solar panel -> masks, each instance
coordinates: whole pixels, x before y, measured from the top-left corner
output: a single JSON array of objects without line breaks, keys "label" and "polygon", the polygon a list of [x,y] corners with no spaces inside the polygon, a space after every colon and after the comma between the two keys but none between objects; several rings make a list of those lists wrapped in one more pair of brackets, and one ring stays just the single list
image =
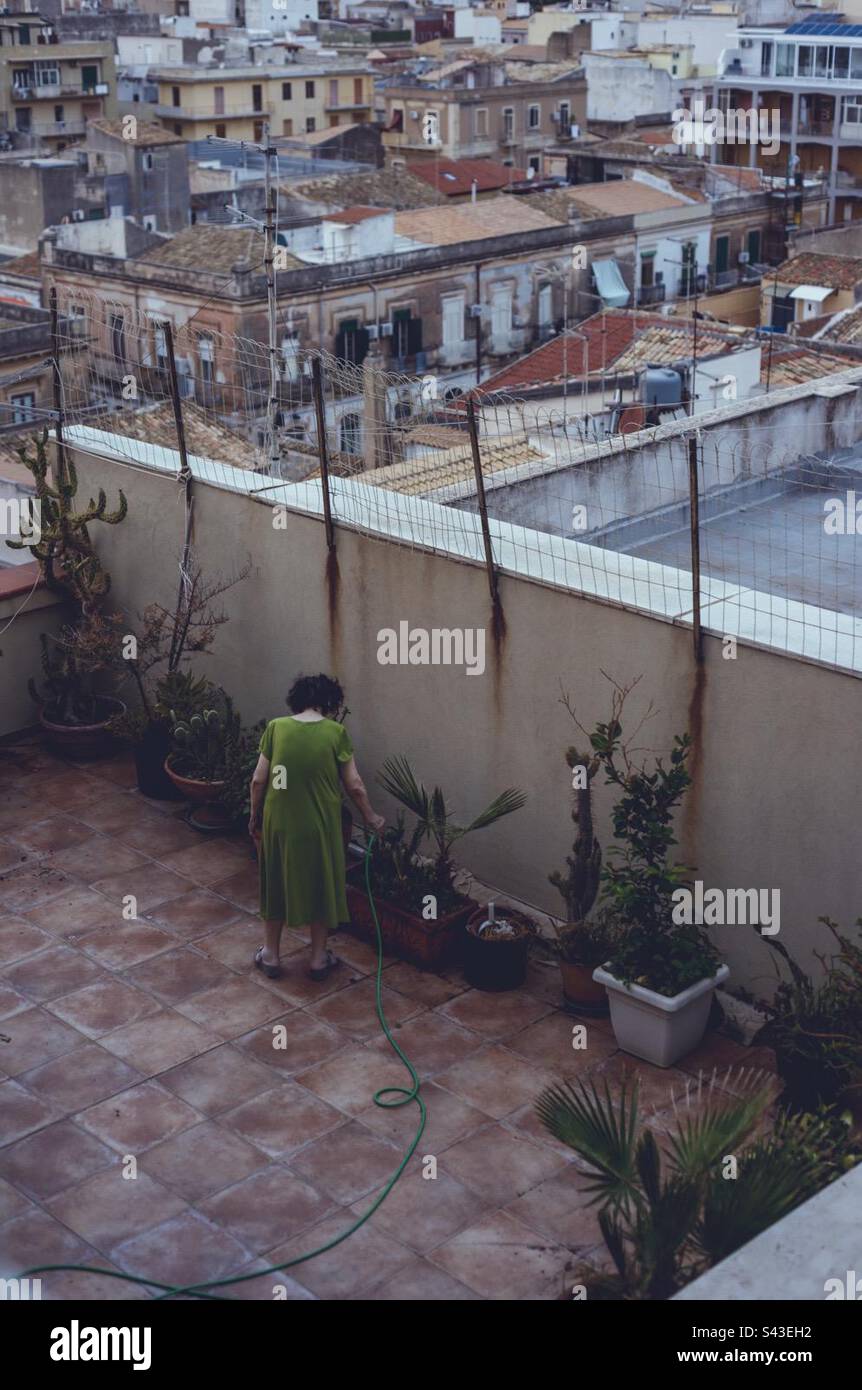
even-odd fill
[{"label": "solar panel", "polygon": [[849,25],[825,20],[810,19],[794,23],[784,30],[785,35],[856,38],[862,37],[862,25],[854,24]]}]

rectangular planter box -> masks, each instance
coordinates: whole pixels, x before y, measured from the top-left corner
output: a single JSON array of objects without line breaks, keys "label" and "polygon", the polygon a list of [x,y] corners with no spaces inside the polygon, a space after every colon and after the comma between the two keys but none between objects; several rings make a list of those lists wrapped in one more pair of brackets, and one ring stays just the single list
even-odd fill
[{"label": "rectangular planter box", "polygon": [[[464,906],[435,921],[422,919],[393,904],[374,896],[385,950],[421,968],[438,969],[457,960],[462,955],[464,926],[475,906],[472,900],[467,899]],[[360,863],[348,869],[346,895],[351,917],[351,929],[363,939],[376,942],[374,921],[364,882],[364,865]]]},{"label": "rectangular planter box", "polygon": [[620,1048],[660,1067],[669,1067],[696,1047],[702,1039],[707,1026],[714,990],[724,982],[730,973],[727,965],[721,965],[713,977],[699,981],[676,996],[668,997],[636,984],[626,986],[603,967],[598,967],[593,974],[594,980],[605,985],[608,993],[613,1030]]}]

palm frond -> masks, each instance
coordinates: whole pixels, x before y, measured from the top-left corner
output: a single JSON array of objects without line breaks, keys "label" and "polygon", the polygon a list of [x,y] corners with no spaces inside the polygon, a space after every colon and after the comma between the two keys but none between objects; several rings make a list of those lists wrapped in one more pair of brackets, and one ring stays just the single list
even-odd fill
[{"label": "palm frond", "polygon": [[594,1200],[604,1206],[619,1207],[638,1199],[635,1154],[635,1138],[637,1131],[638,1088],[636,1080],[630,1091],[624,1083],[615,1107],[606,1082],[602,1097],[593,1083],[563,1083],[549,1087],[539,1096],[535,1108],[541,1122],[550,1133],[574,1150],[593,1170],[587,1190],[596,1194]]},{"label": "palm frond", "polygon": [[715,1071],[706,1081],[702,1075],[686,1091],[682,1098],[673,1097],[678,1127],[669,1137],[669,1161],[672,1169],[690,1179],[699,1179],[715,1168],[725,1154],[734,1152],[751,1132],[760,1117],[775,1099],[778,1088],[776,1080],[770,1073],[740,1067],[731,1069],[719,1078]]},{"label": "palm frond", "polygon": [[385,761],[378,775],[378,781],[385,790],[403,805],[427,827],[429,819],[429,797],[424,785],[417,782],[409,762],[404,756],[395,756]]},{"label": "palm frond", "polygon": [[509,788],[496,797],[466,828],[462,833],[466,833],[489,826],[505,816],[520,809],[525,805],[527,798],[526,794],[516,789]]}]

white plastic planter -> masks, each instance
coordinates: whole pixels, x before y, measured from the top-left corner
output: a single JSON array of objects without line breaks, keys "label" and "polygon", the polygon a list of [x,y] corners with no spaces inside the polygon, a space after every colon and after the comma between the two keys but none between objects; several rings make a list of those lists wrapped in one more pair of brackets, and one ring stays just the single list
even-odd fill
[{"label": "white plastic planter", "polygon": [[669,1067],[699,1044],[706,1029],[714,990],[726,980],[730,973],[728,966],[723,964],[713,977],[703,979],[673,997],[664,996],[637,984],[625,985],[602,966],[593,972],[593,980],[606,986],[610,1007],[611,1021],[618,1044],[624,1050],[657,1066]]}]

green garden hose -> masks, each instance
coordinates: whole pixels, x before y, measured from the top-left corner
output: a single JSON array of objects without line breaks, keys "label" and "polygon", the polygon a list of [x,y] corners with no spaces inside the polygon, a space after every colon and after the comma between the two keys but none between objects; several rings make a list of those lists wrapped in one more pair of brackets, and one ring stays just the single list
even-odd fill
[{"label": "green garden hose", "polygon": [[368,1210],[343,1232],[325,1244],[285,1262],[251,1274],[183,1286],[174,1286],[157,1281],[99,1268],[74,1264],[45,1265],[26,1270],[18,1277],[23,1278],[50,1272],[69,1271],[95,1274],[161,1290],[157,1296],[159,1300],[185,1295],[201,1299],[223,1301],[226,1296],[206,1292],[281,1272],[306,1262],[338,1246],[369,1220],[389,1194],[414,1153],[425,1128],[427,1113],[420,1091],[420,1080],[414,1067],[392,1036],[384,1014],[381,999],[383,948],[382,934],[371,888],[370,875],[371,853],[376,836],[370,835],[365,853],[365,882],[377,938],[376,1011],[385,1037],[409,1072],[412,1082],[410,1089],[392,1086],[382,1088],[373,1094],[374,1103],[381,1108],[397,1108],[415,1101],[420,1111],[420,1122],[414,1137],[398,1167]]}]

